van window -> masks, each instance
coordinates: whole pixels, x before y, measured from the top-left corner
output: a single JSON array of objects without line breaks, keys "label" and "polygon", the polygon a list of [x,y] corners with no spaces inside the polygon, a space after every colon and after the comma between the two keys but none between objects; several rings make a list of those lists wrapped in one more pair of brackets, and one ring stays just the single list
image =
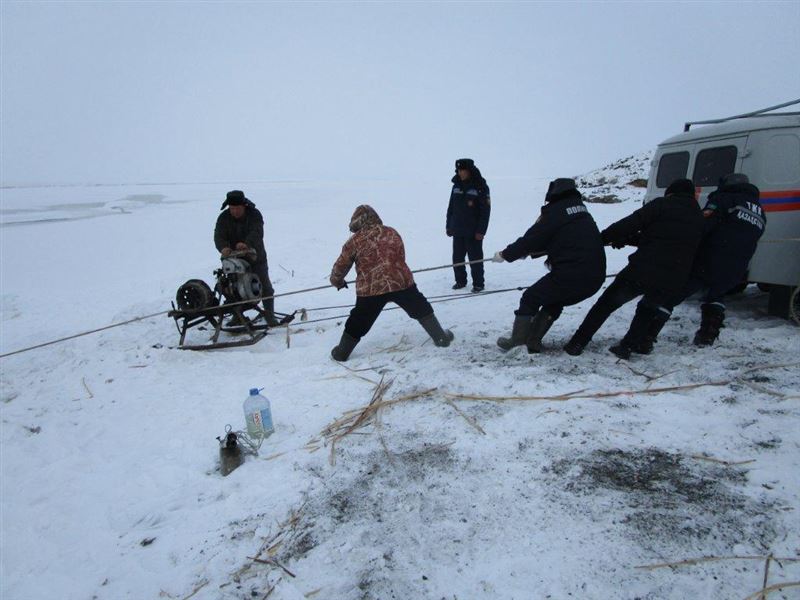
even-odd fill
[{"label": "van window", "polygon": [[762,172],[766,181],[775,184],[792,184],[800,180],[800,138],[791,134],[779,134],[773,136],[768,140],[762,158]]},{"label": "van window", "polygon": [[737,156],[737,147],[732,145],[720,147],[704,149],[698,153],[695,163],[693,181],[696,186],[717,186],[721,177],[735,172],[735,167]]},{"label": "van window", "polygon": [[656,186],[659,188],[667,188],[674,180],[685,178],[687,173],[689,161],[689,151],[681,151],[662,155],[659,162],[656,180]]}]

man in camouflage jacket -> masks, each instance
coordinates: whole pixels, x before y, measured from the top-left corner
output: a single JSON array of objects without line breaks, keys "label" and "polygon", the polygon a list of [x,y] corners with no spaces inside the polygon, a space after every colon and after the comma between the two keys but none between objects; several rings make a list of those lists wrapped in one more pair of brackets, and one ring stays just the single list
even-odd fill
[{"label": "man in camouflage jacket", "polygon": [[345,277],[355,263],[356,270],[356,305],[351,311],[339,344],[331,352],[332,357],[339,361],[345,361],[363,336],[369,331],[388,301],[396,303],[412,318],[418,320],[437,346],[448,346],[454,337],[451,332],[442,329],[429,302],[417,288],[410,270],[405,261],[405,253],[402,239],[396,230],[383,224],[376,211],[367,204],[356,207],[348,227],[353,234],[343,246],[341,254],[334,264],[330,277],[331,284],[339,290],[347,286]]}]

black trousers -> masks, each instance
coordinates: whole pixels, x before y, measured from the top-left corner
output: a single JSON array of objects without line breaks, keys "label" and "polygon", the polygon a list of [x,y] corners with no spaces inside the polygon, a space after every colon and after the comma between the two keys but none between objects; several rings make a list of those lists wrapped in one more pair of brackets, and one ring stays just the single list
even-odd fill
[{"label": "black trousers", "polygon": [[640,304],[657,310],[668,304],[669,295],[665,292],[647,289],[638,282],[623,276],[618,275],[600,297],[590,310],[574,335],[574,337],[583,342],[588,343],[610,315],[622,306],[639,296],[643,296]]},{"label": "black trousers", "polygon": [[375,296],[357,296],[356,304],[345,324],[345,330],[352,338],[359,339],[368,333],[381,312],[387,303],[392,302],[398,305],[413,319],[421,319],[434,313],[433,308],[418,288],[414,285],[404,290]]},{"label": "black trousers", "polygon": [[535,316],[540,309],[548,314],[555,320],[559,318],[565,306],[569,306],[579,303],[595,294],[600,288],[604,280],[584,278],[580,280],[573,277],[569,278],[558,277],[552,272],[543,277],[527,289],[521,297],[519,307],[514,313],[519,316]]},{"label": "black trousers", "polygon": [[[252,270],[257,276],[261,285],[261,296],[271,296],[275,293],[269,277],[268,263],[264,262],[253,265]],[[264,309],[269,313],[274,312],[274,299],[270,298],[263,301]]]},{"label": "black trousers", "polygon": [[[453,237],[453,250],[452,259],[454,264],[464,262],[467,255],[470,261],[482,260],[484,256],[483,251],[483,241],[474,239],[474,235],[470,237]],[[473,284],[475,286],[484,287],[484,267],[483,263],[471,264],[470,268]],[[466,286],[467,280],[466,267],[462,265],[458,267],[454,267],[454,271],[456,283]]]}]

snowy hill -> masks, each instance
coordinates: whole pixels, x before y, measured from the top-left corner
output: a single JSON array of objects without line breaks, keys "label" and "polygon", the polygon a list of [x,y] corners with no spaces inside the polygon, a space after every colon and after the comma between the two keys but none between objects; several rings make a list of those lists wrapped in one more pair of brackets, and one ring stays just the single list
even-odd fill
[{"label": "snowy hill", "polygon": [[597,203],[614,203],[632,200],[642,201],[647,183],[653,152],[649,151],[617,160],[606,166],[576,177],[576,182],[588,202]]},{"label": "snowy hill", "polygon": [[[402,311],[385,312],[345,365],[330,361],[329,350],[339,339],[344,319],[293,325],[250,347],[203,353],[178,351],[174,322],[162,316],[2,359],[2,517],[0,593],[4,598],[384,599],[549,598],[742,598],[762,588],[766,555],[787,559],[770,562],[769,584],[800,580],[797,473],[800,465],[798,337],[796,326],[766,315],[766,297],[755,288],[730,301],[727,326],[716,346],[700,350],[689,344],[700,315],[693,300],[676,309],[653,355],[620,363],[606,349],[626,331],[634,305],[614,313],[583,356],[574,359],[560,351],[593,301],[567,308],[548,334],[543,355],[530,356],[521,348],[503,355],[494,343],[511,326],[520,291],[463,296],[434,304],[439,319],[457,335],[451,348],[437,348]],[[210,238],[226,185],[3,190],[1,352],[168,308],[178,286],[191,277],[209,280],[219,261]],[[264,213],[271,274],[278,293],[322,285],[347,235],[353,207],[367,201],[403,235],[412,269],[449,263],[450,241],[443,233],[449,178],[439,183],[248,184],[243,189]],[[255,456],[226,478],[217,473],[217,440],[227,424],[243,428],[242,404],[250,387],[262,387],[273,404],[276,431]],[[546,182],[493,180],[488,172],[494,210],[484,249],[493,253],[523,233],[538,215]],[[352,289],[277,298],[277,310],[309,309],[309,318],[339,317],[354,300]],[[640,176],[648,159],[643,155],[583,177],[582,191],[623,196],[626,182]],[[527,286],[547,271],[540,260],[487,266],[487,292]],[[415,276],[420,289],[429,297],[451,295],[452,272],[441,270]],[[589,209],[602,227],[628,214],[635,204],[591,204]],[[625,265],[627,252],[608,249],[610,275]],[[653,566],[701,557],[719,558],[669,567]],[[796,598],[788,588],[771,598]]]}]

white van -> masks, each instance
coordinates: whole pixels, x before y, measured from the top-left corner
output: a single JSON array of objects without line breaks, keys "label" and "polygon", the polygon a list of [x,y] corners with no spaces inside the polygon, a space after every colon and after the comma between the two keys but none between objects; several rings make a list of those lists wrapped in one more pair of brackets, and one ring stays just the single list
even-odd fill
[{"label": "white van", "polygon": [[[684,132],[668,139],[658,145],[651,164],[645,203],[664,194],[666,187],[677,178],[689,178],[695,183],[698,202],[704,206],[709,193],[715,190],[721,177],[734,172],[744,173],[760,191],[761,202],[767,217],[767,226],[750,265],[748,279],[770,292],[769,314],[798,319],[800,278],[800,157],[800,112],[776,113],[771,111],[800,102],[796,101],[738,116],[715,120],[686,123]],[[705,125],[695,129],[691,125]]]}]

